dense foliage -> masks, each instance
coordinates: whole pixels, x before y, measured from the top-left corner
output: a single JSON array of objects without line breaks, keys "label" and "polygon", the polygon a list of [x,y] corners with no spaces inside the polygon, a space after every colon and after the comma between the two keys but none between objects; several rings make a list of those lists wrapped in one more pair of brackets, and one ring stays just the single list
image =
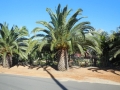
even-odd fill
[{"label": "dense foliage", "polygon": [[[25,26],[21,28],[16,27],[18,26],[13,26],[10,30],[5,22],[3,25],[1,22],[0,27],[0,56],[2,59],[2,65],[5,67],[9,67],[13,66],[13,61],[17,63],[14,64],[16,64],[20,61],[24,61],[30,64],[30,65],[34,65],[34,62],[38,62],[35,64],[39,65],[41,64],[41,60],[46,60],[46,65],[48,64],[50,65],[57,64],[57,69],[61,71],[63,71],[69,69],[69,63],[68,63],[71,58],[71,54],[72,55],[76,52],[81,53],[79,54],[83,57],[87,57],[85,52],[89,53],[89,58],[94,60],[94,64],[96,67],[96,63],[99,62],[97,65],[99,66],[108,67],[120,66],[120,30],[119,26],[116,32],[115,30],[112,34],[108,35],[107,32],[99,30],[95,30],[91,25],[90,27],[90,22],[78,22],[82,19],[86,17],[79,17],[83,10],[82,9],[78,9],[74,14],[69,17],[68,17],[72,10],[72,9],[68,10],[68,6],[66,6],[62,9],[61,10],[61,5],[59,4],[55,12],[55,13],[49,8],[46,9],[51,19],[51,21],[50,22],[42,21],[37,21],[38,24],[41,24],[47,28],[43,28],[37,27],[31,31],[35,34],[31,37],[28,37],[28,31]],[[44,34],[40,33],[42,32],[46,33]],[[57,62],[55,64],[54,60],[55,61]]]}]

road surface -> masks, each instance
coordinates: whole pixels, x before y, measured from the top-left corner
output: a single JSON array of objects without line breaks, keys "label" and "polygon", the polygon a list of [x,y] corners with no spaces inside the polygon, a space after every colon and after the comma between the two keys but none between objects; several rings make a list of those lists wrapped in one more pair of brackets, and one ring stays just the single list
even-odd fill
[{"label": "road surface", "polygon": [[66,81],[55,79],[52,75],[51,78],[47,78],[33,77],[26,76],[14,75],[4,74],[0,74],[0,90],[120,90],[120,85],[111,85],[107,84],[91,83],[85,82],[69,81],[71,80],[67,81]]}]

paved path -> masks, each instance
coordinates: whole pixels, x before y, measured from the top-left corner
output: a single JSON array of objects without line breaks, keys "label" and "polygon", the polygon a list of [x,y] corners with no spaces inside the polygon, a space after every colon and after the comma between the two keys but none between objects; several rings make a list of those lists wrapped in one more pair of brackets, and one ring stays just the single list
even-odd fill
[{"label": "paved path", "polygon": [[50,80],[50,78],[46,78],[32,77],[24,76],[14,75],[4,74],[0,74],[0,90],[120,90],[120,85],[115,85],[103,84],[93,83],[83,82],[71,81],[67,81],[59,80],[55,79],[52,75]]}]

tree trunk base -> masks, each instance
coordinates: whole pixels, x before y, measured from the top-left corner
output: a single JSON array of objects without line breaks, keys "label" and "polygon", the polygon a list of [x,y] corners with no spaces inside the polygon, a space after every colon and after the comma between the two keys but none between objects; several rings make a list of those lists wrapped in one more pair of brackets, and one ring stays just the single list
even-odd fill
[{"label": "tree trunk base", "polygon": [[58,70],[61,71],[66,71],[66,68],[62,67],[58,65]]}]

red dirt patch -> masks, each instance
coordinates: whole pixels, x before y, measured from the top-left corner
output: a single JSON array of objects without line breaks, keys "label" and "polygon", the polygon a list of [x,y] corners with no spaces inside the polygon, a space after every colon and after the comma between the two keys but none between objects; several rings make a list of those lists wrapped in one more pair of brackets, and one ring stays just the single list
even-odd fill
[{"label": "red dirt patch", "polygon": [[43,77],[51,77],[50,74],[56,78],[67,78],[77,80],[85,80],[87,78],[95,78],[107,80],[114,81],[120,83],[120,71],[116,71],[112,72],[112,70],[106,70],[108,71],[102,70],[98,70],[96,71],[92,70],[88,70],[88,68],[79,68],[75,67],[70,69],[67,71],[62,72],[58,71],[57,71],[54,69],[50,67],[47,67],[46,70],[48,71],[43,70],[43,68],[41,68],[37,70],[35,69],[37,68],[29,69],[27,68],[29,67],[25,67],[21,66],[17,67],[15,66],[9,69],[5,68],[4,69],[1,65],[0,67],[0,73],[11,74],[23,75],[28,76]]}]

